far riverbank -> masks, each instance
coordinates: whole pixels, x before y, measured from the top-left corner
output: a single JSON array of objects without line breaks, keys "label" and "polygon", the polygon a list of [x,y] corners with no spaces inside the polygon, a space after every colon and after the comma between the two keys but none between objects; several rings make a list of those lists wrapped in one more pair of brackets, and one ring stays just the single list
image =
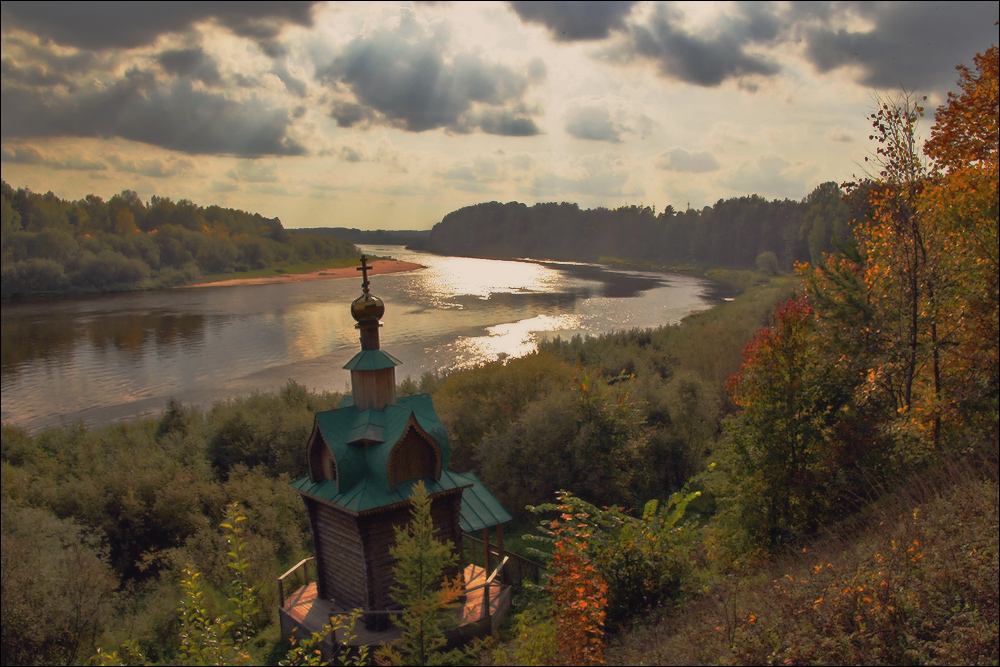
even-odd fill
[{"label": "far riverbank", "polygon": [[[358,267],[353,265],[345,267],[329,268],[304,273],[284,274],[251,278],[236,278],[210,282],[204,282],[182,286],[187,288],[231,286],[264,285],[357,277],[359,278]],[[369,272],[370,275],[381,275],[405,272],[426,268],[420,264],[388,259],[377,259],[372,261],[372,268]]]}]

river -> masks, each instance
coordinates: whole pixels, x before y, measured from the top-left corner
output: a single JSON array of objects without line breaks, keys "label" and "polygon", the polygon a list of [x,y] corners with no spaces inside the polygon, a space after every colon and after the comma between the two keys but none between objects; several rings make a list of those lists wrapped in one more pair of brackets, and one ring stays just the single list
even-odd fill
[{"label": "river", "polygon": [[[2,308],[2,420],[34,430],[82,421],[90,425],[161,412],[170,397],[201,406],[238,395],[278,389],[290,378],[314,391],[345,391],[350,375],[342,367],[360,347],[348,306],[360,293],[360,280],[340,279],[269,285],[213,287],[116,294],[31,303],[5,303]],[[397,370],[397,379],[462,368],[501,358],[522,356],[537,348],[538,341],[551,336],[596,335],[618,330],[676,323],[688,314],[713,306],[712,284],[697,278],[648,272],[610,270],[590,264],[491,260],[442,256],[406,250],[399,246],[363,246],[365,252],[423,264],[426,269],[372,277],[372,293],[385,300],[381,346],[404,362]]]}]

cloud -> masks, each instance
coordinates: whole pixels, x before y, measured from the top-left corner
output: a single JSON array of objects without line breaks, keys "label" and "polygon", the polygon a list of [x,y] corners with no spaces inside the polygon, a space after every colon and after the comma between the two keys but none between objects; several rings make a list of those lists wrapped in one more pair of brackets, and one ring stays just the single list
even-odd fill
[{"label": "cloud", "polygon": [[473,53],[462,53],[446,57],[444,40],[419,26],[412,17],[405,16],[395,30],[377,32],[355,38],[325,66],[318,68],[317,77],[337,95],[331,106],[331,115],[341,127],[364,127],[374,124],[385,124],[413,132],[441,129],[462,133],[477,131],[507,136],[530,136],[541,133],[523,102],[528,87],[541,76],[537,64],[530,65],[524,74],[503,65],[490,63]]},{"label": "cloud", "polygon": [[299,78],[290,73],[285,63],[280,61],[275,61],[274,65],[270,71],[273,74],[278,77],[285,86],[287,91],[293,95],[300,98],[305,97],[307,90],[306,83]]},{"label": "cloud", "polygon": [[678,147],[660,154],[657,164],[658,168],[671,171],[693,173],[704,173],[719,170],[719,164],[712,154],[706,151],[691,152]]},{"label": "cloud", "polygon": [[218,85],[222,80],[215,60],[200,47],[194,48],[163,51],[156,59],[165,71],[176,76],[189,77],[199,80],[210,86]]},{"label": "cloud", "polygon": [[622,167],[621,161],[612,155],[594,155],[579,161],[573,168],[559,172],[553,171],[536,175],[528,191],[532,197],[561,197],[567,195],[582,195],[594,197],[608,197],[639,196],[645,193],[641,186],[629,186],[630,173]]},{"label": "cloud", "polygon": [[717,86],[730,79],[753,75],[771,76],[779,73],[778,65],[764,56],[750,53],[747,48],[757,43],[774,42],[784,29],[780,17],[766,6],[755,3],[735,5],[732,13],[716,21],[705,34],[696,34],[682,27],[684,18],[680,11],[665,4],[657,4],[647,23],[630,25],[627,36],[611,53],[621,61],[627,61],[637,58],[652,60],[658,65],[661,75],[704,87]]},{"label": "cloud", "polygon": [[365,159],[364,155],[359,151],[349,146],[342,146],[340,150],[337,153],[341,160],[350,163],[356,163],[364,161]]},{"label": "cloud", "polygon": [[35,147],[28,145],[11,145],[3,147],[0,151],[0,162],[40,165],[59,170],[102,171],[107,169],[107,165],[102,162],[86,158],[63,156],[59,158],[54,158],[45,154]]},{"label": "cloud", "polygon": [[0,65],[3,82],[29,86],[44,86],[61,85],[72,86],[76,77],[90,73],[108,59],[88,52],[58,53],[50,48],[45,48],[32,39],[21,39],[15,36],[3,36],[3,56]]},{"label": "cloud", "polygon": [[240,190],[240,187],[234,183],[226,181],[213,181],[209,189],[212,192],[225,193]]},{"label": "cloud", "polygon": [[256,188],[256,190],[262,193],[271,195],[293,197],[298,196],[298,194],[289,190],[285,187],[280,185],[265,184]]},{"label": "cloud", "polygon": [[447,169],[438,172],[439,177],[449,180],[477,182],[491,182],[505,178],[502,166],[498,160],[489,156],[480,156],[469,162],[455,165]]},{"label": "cloud", "polygon": [[249,157],[264,155],[298,155],[306,153],[304,147],[289,135],[291,122],[287,110],[272,106],[254,97],[242,102],[229,99],[223,95],[194,89],[188,81],[180,79],[168,84],[159,82],[150,73],[132,69],[122,78],[106,87],[93,83],[85,89],[66,92],[56,89],[40,90],[2,84],[3,103],[0,107],[0,136],[7,138],[64,136],[87,137],[116,137],[154,145],[190,154],[228,154]]},{"label": "cloud", "polygon": [[608,36],[613,29],[623,29],[625,19],[631,12],[636,2],[592,1],[538,2],[509,2],[512,8],[523,21],[540,24],[546,27],[557,41],[569,41],[602,39]]},{"label": "cloud", "polygon": [[108,156],[108,161],[120,171],[139,174],[157,178],[165,178],[189,171],[194,168],[194,164],[190,159],[170,157],[164,160],[153,158],[138,161],[126,159],[116,155]]},{"label": "cloud", "polygon": [[825,136],[828,140],[839,143],[850,143],[854,141],[855,137],[853,131],[838,125],[829,129],[825,134]]},{"label": "cloud", "polygon": [[606,109],[592,106],[582,106],[570,110],[566,117],[566,132],[572,136],[581,139],[617,143],[621,141],[621,135],[622,127],[612,119],[611,115]]},{"label": "cloud", "polygon": [[741,163],[726,177],[722,180],[722,184],[738,192],[755,193],[764,196],[799,199],[811,189],[806,180],[811,174],[803,173],[803,165],[795,165],[780,157],[773,155],[768,155],[763,157]]},{"label": "cloud", "polygon": [[235,168],[229,171],[227,175],[232,179],[237,181],[253,183],[273,183],[278,181],[275,163],[268,163],[242,160],[237,164]]},{"label": "cloud", "polygon": [[802,8],[802,12],[815,11],[814,19],[803,32],[806,43],[805,56],[821,72],[828,72],[842,67],[856,67],[856,81],[864,86],[885,89],[947,90],[955,82],[954,66],[970,60],[973,51],[983,51],[996,41],[997,6],[993,3],[951,2],[944,3],[849,3],[843,8],[871,27],[863,30],[846,28],[834,23],[832,16],[808,5]]},{"label": "cloud", "polygon": [[151,44],[161,35],[186,31],[196,23],[213,20],[239,35],[267,43],[275,39],[286,25],[312,26],[313,2],[277,2],[255,3],[213,2],[150,2],[132,3],[110,2],[3,2],[2,13],[4,29],[18,28],[65,45],[90,50],[133,48]]},{"label": "cloud", "polygon": [[858,85],[883,89],[913,89],[943,92],[955,81],[954,66],[969,60],[974,51],[983,51],[996,40],[996,5],[982,2],[923,3],[842,2],[777,3],[731,2],[725,12],[693,25],[676,5],[658,2],[647,16],[640,18],[627,15],[623,29],[608,36],[614,41],[600,54],[612,62],[626,64],[639,59],[655,62],[662,76],[700,86],[713,87],[734,79],[743,91],[756,93],[760,77],[775,77],[782,70],[772,51],[783,44],[799,45],[803,57],[822,73],[850,67]]}]

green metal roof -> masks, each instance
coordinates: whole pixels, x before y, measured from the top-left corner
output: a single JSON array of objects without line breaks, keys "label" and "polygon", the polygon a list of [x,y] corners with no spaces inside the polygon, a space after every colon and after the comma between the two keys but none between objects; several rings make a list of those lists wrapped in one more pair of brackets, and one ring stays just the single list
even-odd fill
[{"label": "green metal roof", "polygon": [[450,446],[445,428],[436,414],[430,395],[422,394],[397,399],[395,404],[386,406],[381,410],[371,409],[359,410],[347,396],[339,409],[315,413],[315,427],[331,451],[337,467],[337,494],[346,492],[363,482],[372,488],[378,487],[386,493],[392,490],[387,475],[388,457],[412,423],[424,431],[436,444],[440,452],[442,470],[447,469],[450,461]]},{"label": "green metal roof", "polygon": [[329,479],[315,484],[308,475],[293,482],[291,486],[302,493],[334,504],[355,514],[360,514],[407,502],[411,499],[413,486],[422,479],[428,493],[432,495],[462,487],[462,501],[459,521],[462,532],[475,532],[512,520],[510,516],[473,473],[460,474],[445,470],[439,481],[428,478],[413,479],[396,485],[394,489],[388,492],[366,479],[344,493],[338,493],[336,483]]},{"label": "green metal roof", "polygon": [[369,371],[386,369],[401,365],[402,362],[390,354],[382,350],[378,349],[376,350],[364,350],[357,353],[343,368],[348,370]]},{"label": "green metal roof", "polygon": [[460,475],[473,483],[463,491],[460,519],[461,531],[468,533],[488,528],[513,520],[510,515],[487,489],[472,471]]},{"label": "green metal roof", "polygon": [[316,413],[313,437],[319,437],[331,451],[337,468],[337,480],[323,480],[317,483],[309,475],[292,482],[292,487],[302,493],[336,505],[355,514],[371,511],[409,501],[416,479],[392,485],[388,481],[388,458],[393,448],[402,438],[410,426],[417,425],[439,446],[442,462],[441,480],[423,478],[428,492],[432,494],[463,488],[460,521],[463,532],[472,532],[512,520],[510,516],[473,473],[458,474],[449,470],[450,450],[446,430],[437,415],[430,396],[423,394],[397,399],[396,403],[379,410],[358,410],[350,396],[344,396],[339,409]]}]

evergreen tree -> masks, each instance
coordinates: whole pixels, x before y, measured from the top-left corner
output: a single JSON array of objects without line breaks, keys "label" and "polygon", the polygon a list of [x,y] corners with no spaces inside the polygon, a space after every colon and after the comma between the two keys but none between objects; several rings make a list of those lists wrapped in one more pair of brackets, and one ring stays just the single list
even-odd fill
[{"label": "evergreen tree", "polygon": [[454,620],[447,611],[453,608],[463,589],[461,578],[442,581],[443,572],[456,564],[458,558],[451,545],[436,538],[431,514],[431,501],[422,480],[413,487],[411,521],[407,526],[396,528],[396,545],[389,551],[398,562],[393,572],[397,583],[392,590],[394,599],[404,606],[404,613],[393,622],[404,630],[402,637],[379,652],[390,664],[419,665],[450,664],[458,661],[462,656],[462,651],[441,652],[447,643],[445,633]]}]

